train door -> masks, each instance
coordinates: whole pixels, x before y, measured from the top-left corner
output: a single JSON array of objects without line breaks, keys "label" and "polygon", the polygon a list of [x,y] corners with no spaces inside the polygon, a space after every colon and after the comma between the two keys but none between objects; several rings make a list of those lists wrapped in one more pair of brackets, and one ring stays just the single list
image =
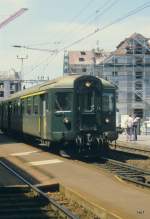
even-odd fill
[{"label": "train door", "polygon": [[39,121],[40,135],[42,139],[46,139],[47,135],[47,131],[46,133],[47,128],[46,113],[47,99],[47,95],[49,94],[42,94],[44,95],[40,95],[40,116]]}]

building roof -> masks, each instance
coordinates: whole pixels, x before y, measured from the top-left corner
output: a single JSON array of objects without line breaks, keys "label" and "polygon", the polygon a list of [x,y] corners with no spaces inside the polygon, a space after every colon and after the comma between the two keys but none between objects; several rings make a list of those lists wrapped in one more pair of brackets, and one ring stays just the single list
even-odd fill
[{"label": "building roof", "polygon": [[[111,62],[112,57],[115,56],[123,56],[127,54],[130,54],[132,55],[133,52],[132,53],[133,49],[137,49],[137,50],[141,48],[145,47],[145,48],[150,54],[150,49],[149,38],[144,37],[142,34],[137,33],[133,33],[130,37],[126,38],[122,41],[119,44],[116,48],[116,50],[110,53],[104,60],[100,62],[100,64],[105,63]],[[128,53],[129,49],[130,51],[130,53]],[[140,54],[140,53],[141,52],[137,53]],[[141,51],[142,53],[142,50]]]},{"label": "building roof", "polygon": [[126,38],[122,41],[121,41],[117,47],[115,48],[119,48],[123,45],[130,40],[138,40],[146,42],[150,39],[145,37],[141,34],[137,33],[133,33],[130,37]]},{"label": "building roof", "polygon": [[[48,89],[63,88],[73,88],[74,84],[74,82],[77,78],[82,77],[84,77],[78,74],[71,74],[71,75],[60,77],[53,80],[51,80],[42,84],[38,85],[35,86],[28,89],[22,90],[24,91],[17,92],[7,99],[5,100],[8,100],[21,97],[26,97],[31,95],[32,96],[37,94],[41,94],[47,92]],[[114,86],[109,82],[103,79],[99,78],[101,81],[103,85],[109,88],[114,88]],[[92,75],[91,77],[93,77]]]},{"label": "building roof", "polygon": [[[133,33],[130,37],[126,38],[122,41],[119,44],[116,48],[118,48],[113,52],[114,56],[115,54],[118,55],[123,55],[127,53],[127,48],[135,46],[133,47],[135,48],[140,45],[142,46],[140,47],[144,47],[146,45],[149,49],[150,47],[149,42],[147,41],[150,39],[145,37],[141,34],[137,33]],[[134,46],[133,44],[134,41]]]}]

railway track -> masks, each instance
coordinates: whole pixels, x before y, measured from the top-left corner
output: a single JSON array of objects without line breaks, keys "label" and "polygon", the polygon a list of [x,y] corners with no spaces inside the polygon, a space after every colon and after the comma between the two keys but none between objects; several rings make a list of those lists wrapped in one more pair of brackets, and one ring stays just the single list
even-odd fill
[{"label": "railway track", "polygon": [[105,169],[120,177],[121,179],[134,183],[138,185],[140,185],[144,187],[150,188],[150,171],[144,171],[143,169],[137,168],[127,164],[118,161],[103,157],[102,159],[101,157],[101,162],[97,162],[93,164],[97,166]]},{"label": "railway track", "polygon": [[58,202],[52,198],[46,193],[41,190],[32,184],[12,169],[6,164],[0,160],[0,164],[8,170],[26,185],[28,186],[24,187],[0,187],[0,217],[4,219],[23,219],[28,218],[33,219],[31,218],[40,219],[49,219],[47,218],[56,219],[79,219],[79,217],[72,213],[72,212],[62,205],[64,202],[62,203]]},{"label": "railway track", "polygon": [[129,146],[126,144],[124,142],[123,146],[120,141],[119,143],[115,144],[113,144],[109,147],[112,149],[118,151],[116,150],[126,152],[138,155],[142,155],[145,156],[150,157],[150,150],[149,150],[146,148],[139,148],[141,147],[137,148],[137,147],[133,145],[132,147],[131,145]]}]

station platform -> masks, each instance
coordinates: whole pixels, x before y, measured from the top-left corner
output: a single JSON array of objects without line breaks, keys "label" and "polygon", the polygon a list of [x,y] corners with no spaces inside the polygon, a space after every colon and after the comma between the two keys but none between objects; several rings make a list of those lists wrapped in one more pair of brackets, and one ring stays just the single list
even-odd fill
[{"label": "station platform", "polygon": [[83,163],[79,161],[66,159],[60,157],[38,148],[25,144],[21,142],[16,142],[4,136],[0,135],[0,155],[1,159],[6,160],[17,166],[24,172],[26,171],[30,176],[34,176],[39,184],[43,184],[48,181],[55,180],[64,185],[70,188],[83,197],[96,205],[104,211],[104,215],[106,215],[106,212],[110,212],[112,217],[105,216],[101,218],[114,219],[138,219],[140,218],[145,219],[149,219],[150,213],[149,202],[150,204],[150,191],[134,185],[126,183],[116,176],[109,174],[103,170],[97,169],[92,166]]},{"label": "station platform", "polygon": [[118,140],[118,141],[122,141],[127,142],[133,144],[144,146],[149,147],[150,150],[150,135],[142,135],[144,134],[138,135],[137,140],[138,141],[127,141],[127,139],[126,134],[120,134]]},{"label": "station platform", "polygon": [[122,151],[120,150],[125,151],[133,153],[140,155],[145,155],[149,157],[150,157],[150,135],[138,135],[137,140],[138,141],[131,141],[127,140],[127,138],[126,134],[122,133],[124,134],[120,134],[119,137],[116,142],[116,146],[115,146],[115,142],[114,141],[112,145],[116,147],[114,148],[117,150]]}]

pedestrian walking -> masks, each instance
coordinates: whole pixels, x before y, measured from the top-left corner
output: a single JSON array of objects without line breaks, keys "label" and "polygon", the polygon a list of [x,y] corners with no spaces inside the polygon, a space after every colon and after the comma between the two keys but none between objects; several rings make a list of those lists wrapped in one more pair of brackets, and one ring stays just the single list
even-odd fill
[{"label": "pedestrian walking", "polygon": [[126,123],[127,131],[126,129],[127,134],[126,132],[127,136],[127,140],[131,141],[132,140],[133,130],[133,121],[134,121],[131,115],[129,115],[129,117],[127,119]]},{"label": "pedestrian walking", "polygon": [[139,121],[139,116],[138,118],[135,114],[133,121],[133,140],[136,141],[137,141],[137,129]]}]

